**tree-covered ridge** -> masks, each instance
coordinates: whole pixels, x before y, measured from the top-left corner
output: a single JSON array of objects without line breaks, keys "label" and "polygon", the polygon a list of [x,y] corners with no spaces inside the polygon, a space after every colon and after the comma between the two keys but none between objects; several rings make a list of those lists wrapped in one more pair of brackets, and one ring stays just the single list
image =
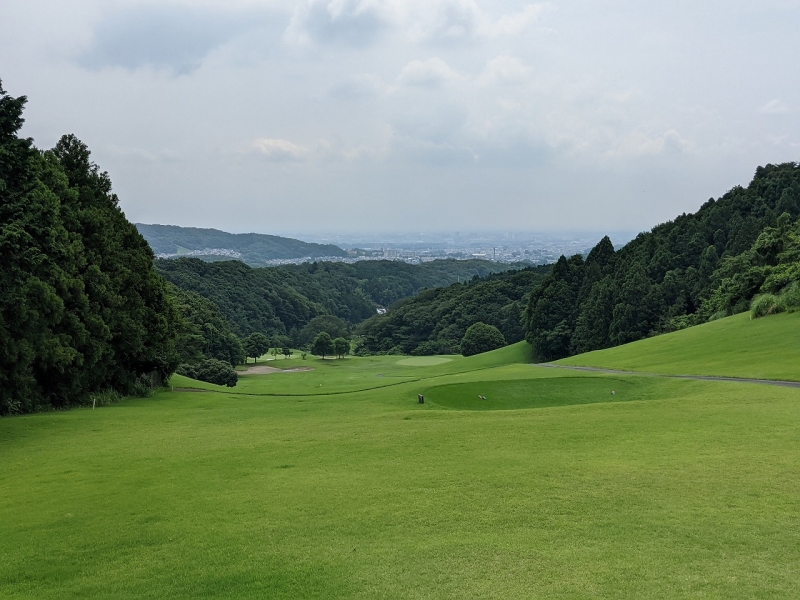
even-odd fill
[{"label": "tree-covered ridge", "polygon": [[[177,254],[187,251],[202,251],[210,249],[226,249],[239,253],[243,261],[252,266],[260,266],[272,259],[289,259],[309,257],[343,257],[348,254],[341,248],[332,244],[320,244],[305,242],[296,239],[277,236],[252,233],[242,234],[233,234],[214,229],[183,227],[171,225],[145,224],[137,223],[136,227],[148,242],[156,254]],[[208,258],[220,258],[214,256]]]},{"label": "tree-covered ridge", "polygon": [[478,260],[463,261],[447,260],[415,265],[391,261],[365,261],[352,264],[322,262],[278,267],[253,268],[239,261],[205,262],[191,257],[172,260],[156,260],[156,267],[161,274],[177,287],[197,293],[215,303],[240,338],[256,332],[272,336],[276,334],[295,336],[314,318],[323,315],[334,315],[354,325],[376,314],[376,306],[386,306],[401,298],[411,296],[422,289],[440,286],[506,269],[508,265]]},{"label": "tree-covered ridge", "polygon": [[173,345],[178,318],[168,298],[165,281],[153,270],[153,252],[120,209],[108,175],[91,162],[88,148],[72,135],[64,136],[52,151],[38,151],[32,140],[18,137],[26,97],[12,98],[0,88],[0,250],[3,258],[0,268],[0,414],[31,411],[46,406],[60,407],[86,402],[92,393],[113,389],[126,393],[138,385],[144,374],[160,380],[173,371],[178,359]]},{"label": "tree-covered ridge", "polygon": [[462,284],[457,283],[443,288],[425,290],[415,297],[397,302],[386,315],[376,315],[362,324],[359,329],[361,337],[359,351],[369,353],[389,352],[422,355],[444,353],[457,353],[462,339],[470,325],[480,322],[497,327],[507,342],[512,343],[523,339],[522,313],[526,304],[528,294],[540,284],[550,270],[549,265],[495,274]]},{"label": "tree-covered ridge", "polygon": [[[758,251],[752,248],[762,231],[777,225],[782,214],[786,213],[785,221],[794,221],[800,213],[800,166],[796,162],[760,167],[748,188],[736,187],[717,200],[710,199],[695,214],[686,214],[640,235],[616,253],[606,237],[595,247],[585,260],[579,255],[561,258],[553,267],[552,273],[530,297],[525,314],[526,337],[540,359],[551,360],[574,354],[617,345],[701,322],[720,311],[726,314],[747,309],[748,302],[766,279],[757,277],[748,283],[742,282],[742,277],[752,277],[751,267],[758,266]],[[716,291],[722,286],[732,287],[732,280],[742,289],[737,292]]]}]

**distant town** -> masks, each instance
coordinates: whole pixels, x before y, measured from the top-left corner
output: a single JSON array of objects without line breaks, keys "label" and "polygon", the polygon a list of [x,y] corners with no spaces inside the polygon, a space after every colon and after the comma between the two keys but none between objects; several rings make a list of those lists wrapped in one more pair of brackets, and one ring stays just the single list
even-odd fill
[{"label": "distant town", "polygon": [[[443,259],[467,260],[478,259],[507,263],[545,264],[554,262],[562,255],[585,254],[602,238],[603,234],[590,232],[549,234],[517,232],[489,233],[469,232],[450,232],[444,233],[397,234],[313,234],[293,233],[289,235],[308,242],[334,244],[347,251],[347,256],[312,256],[269,260],[264,263],[270,266],[322,261],[351,263],[368,260],[390,260],[417,264]],[[233,250],[221,248],[211,248],[203,250],[186,251],[179,254],[158,254],[158,258],[174,258],[178,256],[213,257],[239,259],[242,254]],[[620,246],[634,237],[635,232],[618,232],[610,236],[615,246]]]},{"label": "distant town", "polygon": [[[320,261],[351,263],[368,260],[389,260],[417,264],[444,259],[466,260],[477,259],[506,263],[545,264],[554,262],[562,255],[586,254],[604,235],[590,232],[549,234],[512,232],[500,233],[452,232],[448,233],[395,234],[292,234],[292,236],[308,242],[334,244],[347,251],[347,256],[310,256],[268,260],[263,263],[272,266]],[[222,248],[206,248],[208,249],[156,254],[158,258],[195,257],[205,257],[241,259],[243,254],[235,250]],[[611,236],[615,246],[620,246],[635,236],[633,232],[618,232]]]}]

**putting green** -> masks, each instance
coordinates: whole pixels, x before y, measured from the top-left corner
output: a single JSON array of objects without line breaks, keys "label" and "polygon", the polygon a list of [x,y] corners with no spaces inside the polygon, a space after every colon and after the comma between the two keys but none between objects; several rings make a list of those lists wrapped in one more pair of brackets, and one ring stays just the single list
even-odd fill
[{"label": "putting green", "polygon": [[451,361],[454,359],[438,356],[423,356],[419,357],[408,358],[397,361],[397,365],[412,366],[431,366],[446,363]]},{"label": "putting green", "polygon": [[423,393],[427,402],[439,407],[460,410],[503,410],[537,408],[616,401],[625,401],[646,399],[650,382],[604,376],[602,377],[570,377],[522,380],[506,380],[460,383],[437,386],[426,389]]}]

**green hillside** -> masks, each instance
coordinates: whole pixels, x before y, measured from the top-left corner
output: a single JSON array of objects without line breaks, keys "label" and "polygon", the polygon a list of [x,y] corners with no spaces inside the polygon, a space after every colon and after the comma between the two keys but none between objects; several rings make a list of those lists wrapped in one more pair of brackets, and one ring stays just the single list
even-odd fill
[{"label": "green hillside", "polygon": [[224,256],[208,254],[199,258],[210,260],[228,259],[235,257],[252,266],[264,265],[268,260],[313,257],[342,257],[347,255],[346,251],[332,244],[319,244],[278,236],[253,233],[235,234],[213,229],[137,223],[136,227],[152,248],[155,254],[184,255],[194,251],[228,250],[239,254]]},{"label": "green hillside", "polygon": [[206,262],[193,258],[156,260],[156,268],[161,275],[176,286],[196,293],[214,302],[237,334],[243,336],[254,332],[288,334],[295,336],[310,320],[319,315],[332,314],[352,324],[356,324],[376,314],[376,306],[386,306],[426,288],[432,288],[512,269],[516,265],[480,260],[437,260],[418,265],[395,261],[363,261],[352,264],[323,262],[255,268],[238,261]]},{"label": "green hillside", "polygon": [[788,380],[800,380],[800,312],[790,314],[784,313],[754,320],[746,313],[717,320],[683,330],[646,339],[609,349],[591,352],[561,360],[555,364],[587,366],[670,374],[692,374]]}]

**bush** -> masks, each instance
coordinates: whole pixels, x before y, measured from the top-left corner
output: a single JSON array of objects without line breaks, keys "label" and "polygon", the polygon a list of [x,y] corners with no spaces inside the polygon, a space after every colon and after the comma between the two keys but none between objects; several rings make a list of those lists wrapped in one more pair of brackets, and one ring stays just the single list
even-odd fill
[{"label": "bush", "polygon": [[412,355],[419,356],[427,356],[440,354],[440,342],[433,340],[429,340],[421,343],[414,348],[411,352]]},{"label": "bush", "polygon": [[794,282],[789,285],[781,292],[780,296],[785,309],[789,312],[800,310],[800,282]]},{"label": "bush", "polygon": [[89,398],[92,405],[95,406],[106,406],[120,401],[124,398],[120,393],[110,388],[105,390],[91,394]]},{"label": "bush", "polygon": [[485,323],[479,322],[470,326],[467,330],[461,342],[461,351],[463,356],[470,356],[506,346],[506,341],[499,329]]},{"label": "bush", "polygon": [[154,387],[152,379],[147,374],[141,374],[130,388],[130,395],[140,398],[144,398],[152,396],[154,393]]},{"label": "bush", "polygon": [[194,365],[183,364],[178,367],[175,373],[194,379],[218,385],[224,385],[230,387],[236,386],[238,379],[238,375],[228,362],[222,361],[215,359],[207,359]]},{"label": "bush", "polygon": [[751,318],[758,318],[769,315],[784,312],[786,308],[781,297],[771,294],[762,294],[754,298],[751,304]]}]

